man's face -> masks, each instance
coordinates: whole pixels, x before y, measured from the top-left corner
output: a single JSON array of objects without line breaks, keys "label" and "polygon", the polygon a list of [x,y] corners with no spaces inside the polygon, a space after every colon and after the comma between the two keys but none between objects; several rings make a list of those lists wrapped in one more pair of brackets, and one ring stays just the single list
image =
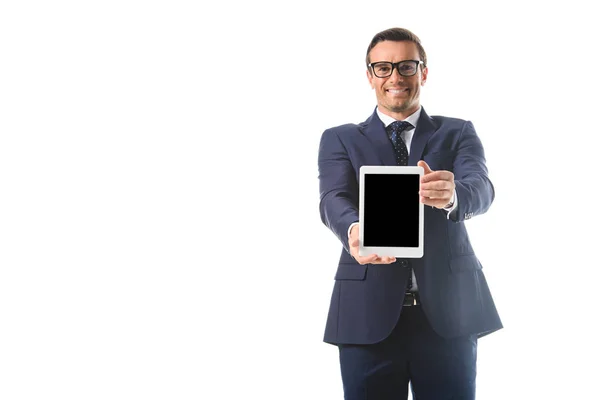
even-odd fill
[{"label": "man's face", "polygon": [[[401,76],[395,67],[391,76],[384,78],[376,77],[369,68],[367,71],[367,76],[371,86],[376,91],[377,101],[380,111],[397,119],[403,119],[416,111],[419,107],[420,87],[425,84],[427,76],[427,68],[423,69],[419,66],[416,74],[409,77]],[[370,52],[370,63],[385,61],[393,62],[394,63],[405,60],[420,60],[418,49],[415,43],[408,41],[384,41],[377,44]]]}]

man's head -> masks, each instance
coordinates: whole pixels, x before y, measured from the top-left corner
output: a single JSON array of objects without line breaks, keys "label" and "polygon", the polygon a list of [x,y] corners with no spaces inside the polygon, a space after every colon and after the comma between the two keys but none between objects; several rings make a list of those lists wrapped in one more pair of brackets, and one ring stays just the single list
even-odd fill
[{"label": "man's head", "polygon": [[377,101],[380,111],[397,119],[403,119],[416,111],[420,105],[420,87],[425,84],[428,72],[426,54],[418,37],[408,30],[400,28],[392,28],[379,33],[374,36],[367,50],[366,60],[367,68],[367,76],[372,88],[376,91]]}]

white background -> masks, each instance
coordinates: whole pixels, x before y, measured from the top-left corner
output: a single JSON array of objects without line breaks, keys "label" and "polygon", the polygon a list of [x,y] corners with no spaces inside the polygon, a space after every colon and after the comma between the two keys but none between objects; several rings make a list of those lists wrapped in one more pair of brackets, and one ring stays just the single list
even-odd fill
[{"label": "white background", "polygon": [[478,394],[479,399],[529,399],[596,398],[597,340],[598,198],[598,63],[595,14],[581,2],[502,2],[498,4],[445,2],[233,2],[151,1],[57,2],[7,1],[0,6],[0,389],[1,399],[342,399],[336,348],[321,342],[340,245],[320,221],[318,210],[317,148],[322,131],[334,125],[365,120],[373,110],[376,98],[365,77],[364,54],[373,34],[393,26],[408,27],[420,37],[429,57],[429,78],[421,99],[427,113],[471,119],[483,143],[497,196],[489,212],[466,223],[506,328],[479,341]]}]

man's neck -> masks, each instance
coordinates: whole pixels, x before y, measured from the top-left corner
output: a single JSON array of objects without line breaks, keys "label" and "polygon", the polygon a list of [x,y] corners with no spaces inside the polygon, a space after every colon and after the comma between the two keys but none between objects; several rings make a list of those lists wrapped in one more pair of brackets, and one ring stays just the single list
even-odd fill
[{"label": "man's neck", "polygon": [[404,118],[397,118],[390,115],[382,112],[382,108],[378,106],[377,109],[377,113],[380,119],[384,124],[386,126],[391,123],[395,120],[404,120],[410,122],[415,128],[417,124],[420,117],[421,111],[422,109],[420,105],[413,113],[409,114]]},{"label": "man's neck", "polygon": [[389,110],[378,105],[378,108],[379,112],[384,114],[394,119],[399,121],[407,119],[407,118],[415,113],[420,110],[421,106],[419,105],[405,112],[392,112]]}]

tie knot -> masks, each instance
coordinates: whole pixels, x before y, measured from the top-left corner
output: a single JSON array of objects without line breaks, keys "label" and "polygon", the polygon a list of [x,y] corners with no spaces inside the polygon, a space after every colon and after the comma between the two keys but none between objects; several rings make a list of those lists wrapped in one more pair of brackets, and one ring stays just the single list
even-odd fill
[{"label": "tie knot", "polygon": [[413,125],[406,121],[394,121],[386,128],[390,134],[394,133],[398,134],[412,126]]}]

